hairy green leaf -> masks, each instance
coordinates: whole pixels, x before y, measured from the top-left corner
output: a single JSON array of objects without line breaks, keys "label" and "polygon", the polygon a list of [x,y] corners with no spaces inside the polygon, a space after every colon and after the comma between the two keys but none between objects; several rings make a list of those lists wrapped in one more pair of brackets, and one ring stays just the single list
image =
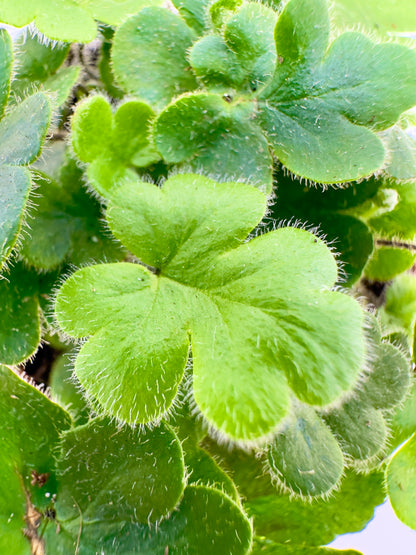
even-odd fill
[{"label": "hairy green leaf", "polygon": [[416,506],[414,501],[416,494],[416,437],[414,434],[397,452],[390,461],[387,470],[387,487],[390,500],[393,508],[399,519],[412,528],[416,530]]},{"label": "hairy green leaf", "polygon": [[113,116],[109,103],[102,96],[92,96],[78,106],[72,121],[72,142],[74,150],[80,160],[89,164],[87,172],[90,183],[99,194],[105,197],[111,196],[111,190],[121,181],[127,178],[134,178],[136,174],[132,167],[144,167],[159,160],[160,156],[156,151],[149,137],[149,124],[154,116],[152,109],[146,104],[136,101],[130,101],[121,105]]},{"label": "hairy green leaf", "polygon": [[296,404],[292,413],[280,429],[278,434],[268,448],[268,461],[271,473],[291,491],[306,496],[315,496],[323,494],[332,489],[339,482],[343,472],[344,466],[343,454],[336,440],[331,431],[323,422],[315,412],[313,408],[305,405]]},{"label": "hairy green leaf", "polygon": [[357,399],[351,399],[343,404],[339,409],[333,409],[328,413],[323,415],[325,421],[329,426],[339,441],[345,454],[357,461],[364,461],[377,455],[384,446],[387,439],[387,430],[385,421],[381,412],[372,406],[364,405],[362,401]]},{"label": "hairy green leaf", "polygon": [[34,20],[35,24],[40,31],[50,38],[70,42],[91,42],[96,36],[96,26],[94,19],[113,25],[118,25],[130,15],[134,14],[147,5],[158,4],[158,0],[62,0],[58,2],[51,0],[38,0],[34,3],[30,0],[21,0],[18,5],[7,0],[0,0],[0,21],[19,27],[29,24]]},{"label": "hairy green leaf", "polygon": [[[331,402],[352,386],[363,360],[362,315],[359,305],[346,295],[328,290],[337,278],[336,263],[324,243],[308,232],[292,228],[281,229],[244,243],[246,237],[263,215],[266,199],[259,191],[247,185],[231,183],[219,184],[201,176],[179,175],[169,179],[161,189],[147,183],[124,184],[115,191],[107,215],[111,230],[143,263],[154,268],[155,273],[137,264],[99,265],[80,270],[65,283],[57,297],[56,314],[62,328],[74,337],[92,336],[79,353],[75,368],[82,385],[108,412],[127,422],[146,422],[158,418],[172,403],[186,363],[190,334],[193,357],[193,389],[196,403],[210,423],[233,439],[250,440],[269,434],[287,412],[290,387],[304,402],[322,405]],[[308,308],[303,301],[305,295],[312,300]]]},{"label": "hairy green leaf", "polygon": [[[326,2],[322,0],[291,0],[280,15],[275,32],[278,61],[273,79],[258,97],[263,103],[260,108],[259,120],[277,156],[284,165],[296,174],[324,183],[333,183],[356,179],[370,174],[383,165],[385,156],[383,145],[372,130],[390,127],[399,117],[401,112],[410,108],[416,101],[415,91],[416,55],[411,50],[396,44],[375,44],[359,33],[344,33],[328,46],[329,32],[329,21]],[[397,92],[394,104],[390,102],[390,91],[393,87]]]},{"label": "hairy green leaf", "polygon": [[19,166],[30,164],[38,157],[49,125],[51,112],[50,104],[46,96],[41,93],[37,93],[19,104],[0,121],[0,268],[7,259],[18,241],[31,188],[31,181],[29,171]]},{"label": "hairy green leaf", "polygon": [[159,151],[167,162],[172,163],[186,162],[193,170],[201,170],[222,180],[239,179],[247,179],[264,192],[270,193],[272,184],[272,158],[266,141],[259,129],[253,122],[254,107],[251,103],[231,104],[225,99],[213,94],[202,93],[183,97],[163,111],[155,123],[155,142]]},{"label": "hairy green leaf", "polygon": [[190,54],[190,62],[196,75],[206,85],[209,90],[224,92],[231,88],[250,94],[266,83],[272,77],[276,61],[276,54],[274,44],[274,31],[277,15],[273,10],[258,3],[249,2],[242,5],[240,9],[228,18],[222,30],[222,35],[207,35],[193,45]]},{"label": "hairy green leaf", "polygon": [[182,450],[179,441],[171,429],[163,424],[152,430],[143,430],[139,432],[128,427],[118,428],[107,419],[95,419],[87,424],[65,433],[61,441],[57,467],[58,488],[56,502],[57,516],[63,527],[73,527],[73,519],[78,520],[81,515],[87,536],[91,527],[96,527],[95,534],[100,529],[104,532],[106,526],[112,522],[133,521],[144,524],[154,522],[168,515],[177,504],[184,490],[184,466]]},{"label": "hairy green leaf", "polygon": [[59,182],[54,181],[45,175],[37,174],[36,181],[38,187],[36,191],[39,196],[36,200],[37,208],[31,212],[30,233],[24,238],[21,253],[25,261],[39,269],[49,270],[61,264],[66,260],[78,266],[95,261],[116,261],[124,258],[124,251],[114,241],[106,231],[100,220],[102,214],[100,204],[86,192],[83,181],[83,173],[73,160],[69,160],[61,167]]},{"label": "hairy green leaf", "polygon": [[186,54],[195,37],[193,32],[180,17],[163,8],[145,8],[136,17],[131,18],[118,29],[114,37],[113,54],[113,67],[116,78],[122,87],[129,92],[150,103],[154,108],[159,109],[168,104],[172,97],[184,92],[195,89],[197,85],[195,78],[190,69]]},{"label": "hairy green leaf", "polygon": [[28,200],[31,188],[31,179],[30,172],[25,168],[9,166],[0,166],[0,238],[1,252],[0,267],[6,261],[10,254],[18,239],[24,219],[25,208]]}]

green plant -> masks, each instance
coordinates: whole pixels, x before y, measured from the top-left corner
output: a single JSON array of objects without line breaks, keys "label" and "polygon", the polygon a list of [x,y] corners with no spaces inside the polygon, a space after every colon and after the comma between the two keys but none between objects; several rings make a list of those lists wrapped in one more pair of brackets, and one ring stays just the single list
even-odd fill
[{"label": "green plant", "polygon": [[[380,41],[390,20],[402,26],[401,14],[371,1],[363,20],[358,3],[334,2],[331,21],[326,0],[252,1],[246,0],[102,1],[28,2],[24,9],[0,0],[0,20],[18,26],[34,21],[40,31],[20,36],[14,45],[5,31],[0,34],[0,138],[0,242],[1,246],[0,323],[0,551],[11,555],[78,554],[341,554],[325,546],[339,534],[362,529],[387,493],[399,518],[415,529],[415,477],[416,385],[414,379],[416,278],[411,270],[415,262],[416,160],[412,107],[416,104],[416,52],[401,40]],[[346,25],[376,21],[378,36],[345,30]]]}]

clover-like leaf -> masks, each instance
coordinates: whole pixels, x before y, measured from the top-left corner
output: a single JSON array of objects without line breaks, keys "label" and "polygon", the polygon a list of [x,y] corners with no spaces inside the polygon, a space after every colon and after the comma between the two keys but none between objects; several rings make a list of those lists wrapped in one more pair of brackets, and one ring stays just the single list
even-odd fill
[{"label": "clover-like leaf", "polygon": [[[259,96],[265,103],[261,109],[260,120],[268,138],[281,162],[295,173],[325,183],[357,179],[373,172],[383,164],[385,156],[383,146],[372,130],[390,127],[398,118],[401,112],[409,108],[416,102],[414,77],[415,73],[408,68],[416,66],[416,53],[397,44],[376,45],[360,33],[343,33],[328,47],[329,19],[325,0],[290,0],[280,16],[275,31],[276,47],[279,60],[273,80]],[[389,90],[397,84],[396,77],[400,83],[394,105],[389,101]]]},{"label": "clover-like leaf", "polygon": [[326,493],[337,485],[341,478],[344,468],[343,454],[339,445],[331,431],[316,413],[313,408],[305,405],[296,405],[293,412],[281,428],[278,434],[268,448],[267,454],[270,472],[289,489],[298,494],[316,496]]},{"label": "clover-like leaf", "polygon": [[[323,183],[336,183],[354,180],[370,175],[385,164],[386,153],[382,142],[375,132],[383,130],[393,125],[401,114],[416,104],[416,53],[404,46],[397,44],[376,44],[360,33],[344,33],[329,44],[330,25],[326,0],[290,0],[280,15],[275,28],[276,65],[271,80],[268,64],[264,65],[260,48],[259,67],[254,70],[254,83],[264,84],[248,98],[244,88],[226,96],[231,103],[229,110],[238,110],[241,104],[252,103],[252,125],[263,134],[279,160],[295,174]],[[200,49],[197,44],[190,60],[195,63],[195,70],[202,82],[218,84],[219,80],[231,87],[244,82],[235,53],[229,53],[216,33],[203,37]],[[166,159],[177,149],[175,129],[171,123],[178,120],[168,115],[172,110],[178,112],[177,102],[182,111],[183,126],[195,123],[191,116],[194,104],[201,102],[191,94],[186,100],[181,98],[167,107],[160,116],[166,124],[157,128],[156,142],[165,146],[160,151]],[[232,148],[243,157],[250,139],[243,135],[235,138]],[[392,88],[397,91],[394,103],[389,99]],[[252,63],[246,61],[247,71],[252,71]],[[192,125],[185,136],[189,141]],[[257,35],[253,40],[261,42],[262,38]],[[217,66],[213,67],[213,59],[217,57]],[[245,3],[240,11],[249,10]],[[209,139],[205,139],[204,148],[209,144]],[[270,48],[264,54],[271,56]],[[191,148],[190,157],[196,153]],[[263,70],[267,75],[259,76]]]},{"label": "clover-like leaf", "polygon": [[101,196],[108,197],[111,193],[111,189],[120,181],[129,177],[134,179],[135,173],[132,167],[144,167],[160,159],[149,137],[149,124],[155,114],[148,105],[137,101],[130,101],[121,105],[113,116],[111,108],[107,101],[101,96],[93,96],[78,106],[72,121],[72,142],[74,150],[80,160],[89,164],[87,172],[90,183]]},{"label": "clover-like leaf", "polygon": [[238,179],[248,179],[264,192],[270,193],[272,185],[272,159],[267,142],[258,127],[253,123],[254,107],[251,102],[234,105],[215,94],[202,93],[183,97],[163,111],[155,123],[155,144],[165,161],[172,163],[186,162],[193,170],[202,170],[223,180]]},{"label": "clover-like leaf", "polygon": [[30,232],[24,239],[20,253],[25,261],[39,269],[50,270],[61,264],[66,260],[78,266],[95,261],[116,261],[124,257],[124,251],[114,241],[106,231],[100,221],[101,215],[101,208],[98,202],[86,192],[83,181],[83,173],[73,160],[68,160],[61,169],[59,183],[42,174],[36,174],[36,181],[37,187],[36,209],[31,211]]},{"label": "clover-like leaf", "polygon": [[[276,60],[276,54],[273,35],[277,16],[276,12],[259,3],[248,2],[242,4],[241,8],[227,18],[220,35],[207,35],[194,44],[190,53],[190,63],[197,77],[211,90],[225,92],[229,89],[236,89],[242,92],[252,93],[265,84],[273,76]],[[212,14],[213,7],[209,10]]]},{"label": "clover-like leaf", "polygon": [[[130,423],[156,420],[168,409],[174,399],[186,365],[190,336],[193,361],[193,393],[197,404],[208,421],[231,438],[246,441],[268,435],[287,413],[290,390],[305,403],[324,405],[336,399],[353,386],[364,357],[361,309],[356,301],[344,294],[328,291],[337,278],[336,262],[322,240],[305,231],[293,228],[281,229],[245,242],[247,235],[261,219],[266,208],[266,197],[250,185],[232,183],[220,184],[201,176],[189,174],[171,177],[161,189],[144,182],[121,185],[112,197],[106,218],[114,235],[148,267],[130,263],[94,266],[77,271],[63,286],[57,296],[56,315],[61,328],[74,337],[91,336],[81,349],[75,365],[76,374],[89,395],[100,403],[106,412]],[[304,304],[305,295],[311,302]]]},{"label": "clover-like leaf", "polygon": [[50,473],[53,469],[50,457],[51,452],[58,444],[60,432],[68,428],[71,423],[69,415],[60,407],[53,403],[41,392],[4,366],[0,366],[0,417],[3,424],[0,430],[0,466],[2,478],[0,485],[0,548],[2,552],[14,555],[22,555],[30,552],[30,543],[23,533],[24,528],[31,525],[30,516],[35,522],[37,514],[29,512],[33,504],[42,505],[49,504],[56,489],[56,485]]},{"label": "clover-like leaf", "polygon": [[186,54],[195,37],[194,33],[180,17],[163,8],[145,8],[139,14],[125,22],[117,31],[114,38],[113,51],[113,68],[117,80],[124,89],[144,100],[157,109],[163,108],[176,95],[197,88],[196,80],[190,69]]},{"label": "clover-like leaf", "polygon": [[58,3],[53,0],[39,0],[35,2],[28,0],[22,0],[18,5],[5,0],[0,0],[0,21],[19,27],[29,24],[34,20],[35,24],[40,31],[50,38],[70,42],[91,42],[96,36],[97,31],[95,19],[114,26],[120,24],[123,20],[139,11],[143,7],[159,3],[158,0],[108,0],[62,0]]},{"label": "clover-like leaf", "polygon": [[406,398],[404,399],[402,404],[397,408],[389,422],[392,432],[392,440],[391,442],[393,447],[397,447],[411,436],[416,428],[416,383],[413,379],[413,383]]},{"label": "clover-like leaf", "polygon": [[390,461],[387,470],[387,485],[389,497],[393,508],[399,519],[412,528],[416,530],[416,506],[414,502],[416,494],[416,435],[414,435],[398,450]]}]

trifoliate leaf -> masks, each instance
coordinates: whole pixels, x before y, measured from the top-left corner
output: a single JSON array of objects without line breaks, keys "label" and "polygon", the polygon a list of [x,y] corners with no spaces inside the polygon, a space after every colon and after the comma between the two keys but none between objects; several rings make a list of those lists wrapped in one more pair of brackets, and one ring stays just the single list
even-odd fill
[{"label": "trifoliate leaf", "polygon": [[24,238],[21,253],[25,261],[39,269],[50,270],[67,260],[78,266],[95,261],[116,261],[124,257],[124,251],[114,241],[105,230],[100,220],[102,214],[100,204],[86,192],[83,181],[83,173],[73,160],[68,160],[61,169],[59,182],[55,182],[47,176],[40,174],[36,175],[37,190],[36,209],[31,211],[30,226],[29,234]]},{"label": "trifoliate leaf", "polygon": [[185,489],[183,498],[177,510],[173,512],[169,518],[165,519],[156,526],[139,525],[130,521],[113,523],[106,521],[81,529],[80,522],[74,521],[70,523],[70,527],[60,527],[58,531],[50,526],[46,531],[46,542],[57,555],[66,555],[79,545],[81,554],[94,555],[98,547],[108,555],[124,553],[143,555],[153,555],[166,552],[176,555],[200,555],[202,546],[204,555],[216,555],[220,553],[231,553],[235,555],[248,555],[251,543],[252,533],[250,523],[240,507],[225,495],[214,489],[201,486],[190,486]]},{"label": "trifoliate leaf", "polygon": [[94,19],[113,25],[118,25],[130,15],[137,13],[143,7],[158,3],[157,0],[119,0],[115,2],[111,0],[62,0],[58,3],[53,0],[39,0],[35,3],[30,0],[22,0],[18,5],[5,0],[0,0],[0,21],[19,27],[29,24],[34,20],[35,24],[40,31],[50,38],[70,42],[91,42],[96,36],[96,26]]},{"label": "trifoliate leaf", "polygon": [[144,524],[154,522],[169,514],[177,504],[184,490],[184,467],[182,450],[179,441],[171,429],[163,424],[156,428],[139,432],[126,427],[118,428],[107,419],[95,419],[89,423],[65,433],[61,441],[57,467],[58,490],[56,500],[57,518],[64,528],[73,526],[73,521],[81,516],[85,532],[88,536],[88,529],[94,526],[104,531],[106,526],[112,522],[131,521]]},{"label": "trifoliate leaf", "polygon": [[387,281],[404,272],[412,267],[416,259],[416,253],[408,249],[387,246],[383,246],[374,250],[364,269],[364,275],[368,278],[375,281]]},{"label": "trifoliate leaf", "polygon": [[363,362],[364,352],[362,328],[363,315],[359,304],[347,295],[329,290],[337,278],[336,262],[322,240],[305,231],[293,228],[281,229],[245,242],[247,235],[261,219],[266,207],[266,197],[250,185],[232,183],[220,184],[203,177],[189,174],[171,177],[161,189],[144,182],[121,185],[114,193],[106,216],[113,234],[143,263],[154,270],[135,264],[98,265],[78,270],[63,286],[57,296],[56,316],[63,330],[75,337],[93,336],[82,346],[74,368],[88,395],[97,400],[105,411],[128,423],[156,420],[169,408],[174,398],[186,364],[190,336],[193,359],[193,391],[196,403],[208,421],[227,436],[244,441],[256,439],[271,432],[288,411],[288,399],[292,388],[298,398],[309,404],[326,405],[352,387]]},{"label": "trifoliate leaf", "polygon": [[328,413],[323,415],[325,421],[329,426],[339,441],[343,451],[346,455],[357,461],[365,461],[377,455],[385,445],[387,438],[387,432],[386,423],[381,412],[371,405],[364,405],[360,399],[351,399],[343,404],[340,408],[333,409]]},{"label": "trifoliate leaf", "polygon": [[416,493],[416,435],[413,435],[396,453],[391,460],[387,468],[387,487],[390,501],[395,512],[400,520],[412,528],[416,530],[416,507],[415,503]]},{"label": "trifoliate leaf", "polygon": [[269,193],[272,186],[272,159],[267,143],[258,127],[253,123],[254,107],[251,103],[231,104],[225,99],[213,94],[202,93],[183,97],[162,112],[155,124],[155,144],[165,161],[172,163],[186,162],[193,170],[201,170],[224,180],[249,178],[251,182],[263,191]]},{"label": "trifoliate leaf", "polygon": [[330,429],[326,426],[312,408],[305,405],[296,404],[291,414],[280,429],[278,434],[268,448],[268,462],[271,473],[289,489],[298,494],[316,496],[326,493],[330,490],[339,482],[343,472],[344,464],[342,452]]},{"label": "trifoliate leaf", "polygon": [[144,100],[156,109],[162,108],[168,104],[172,97],[197,88],[197,83],[187,60],[187,51],[190,47],[195,37],[194,33],[180,17],[163,8],[146,8],[137,15],[131,18],[118,29],[114,37],[113,52],[113,68],[117,80],[124,89]]},{"label": "trifoliate leaf", "polygon": [[70,419],[63,409],[53,403],[42,393],[6,367],[0,366],[1,387],[0,392],[0,417],[3,424],[0,431],[0,466],[2,478],[0,485],[0,547],[5,554],[20,555],[31,553],[28,539],[23,536],[23,529],[30,524],[25,518],[29,516],[29,503],[36,502],[43,505],[49,504],[56,487],[53,477],[49,474],[53,469],[50,458],[50,453],[57,445],[60,432],[70,426]]},{"label": "trifoliate leaf", "polygon": [[74,150],[80,160],[89,164],[87,174],[91,184],[98,193],[105,197],[109,196],[114,185],[126,178],[134,178],[136,174],[132,168],[133,166],[144,167],[160,159],[149,137],[149,124],[155,114],[148,105],[137,101],[130,101],[121,105],[113,116],[110,105],[102,96],[93,96],[78,106],[72,121],[72,142]]},{"label": "trifoliate leaf", "polygon": [[241,8],[228,18],[222,31],[222,35],[207,35],[193,45],[190,54],[190,62],[195,73],[210,91],[226,92],[229,88],[250,94],[266,83],[273,76],[276,60],[276,54],[274,42],[274,31],[277,15],[273,10],[258,3],[250,2],[243,4]]},{"label": "trifoliate leaf", "polygon": [[[385,157],[384,148],[379,138],[373,133],[373,129],[384,129],[396,122],[401,112],[410,108],[416,101],[416,54],[405,47],[395,44],[375,44],[362,34],[350,32],[342,34],[329,45],[329,20],[326,0],[291,0],[280,15],[275,31],[276,48],[278,59],[273,79],[259,95],[259,121],[278,158],[289,169],[296,174],[324,183],[333,183],[357,179],[370,174],[383,165]],[[392,88],[398,91],[393,104],[389,98]]]}]

